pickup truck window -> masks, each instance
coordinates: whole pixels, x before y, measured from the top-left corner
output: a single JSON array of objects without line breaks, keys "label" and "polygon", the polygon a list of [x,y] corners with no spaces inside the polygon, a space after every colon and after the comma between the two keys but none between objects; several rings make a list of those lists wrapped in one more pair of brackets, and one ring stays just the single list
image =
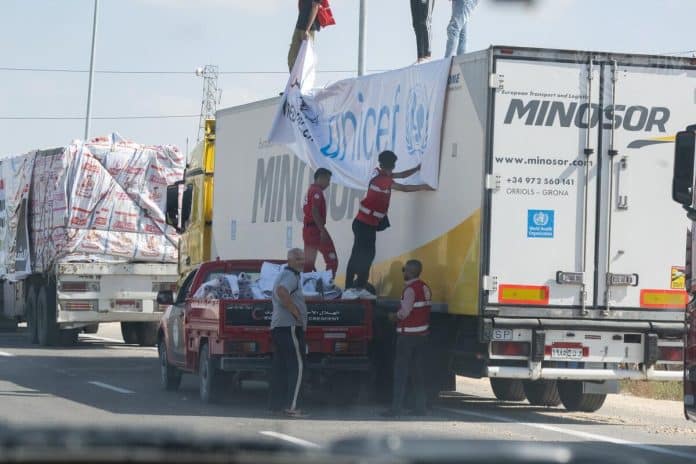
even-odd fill
[{"label": "pickup truck window", "polygon": [[186,278],[183,283],[177,294],[177,298],[176,299],[175,304],[179,305],[184,303],[189,292],[196,273],[196,271],[192,271]]}]

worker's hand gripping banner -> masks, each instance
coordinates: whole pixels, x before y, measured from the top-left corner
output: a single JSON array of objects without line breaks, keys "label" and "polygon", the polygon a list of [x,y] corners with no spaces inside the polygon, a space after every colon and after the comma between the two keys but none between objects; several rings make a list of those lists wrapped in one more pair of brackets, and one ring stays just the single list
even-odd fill
[{"label": "worker's hand gripping banner", "polygon": [[310,41],[304,41],[284,93],[269,136],[269,142],[289,145],[297,155],[313,169],[322,167],[330,169],[333,174],[332,181],[350,188],[366,189],[381,151],[392,150],[398,157],[396,172],[421,165],[420,173],[407,179],[405,183],[426,183],[436,189],[438,184],[440,144],[444,105],[451,59],[441,60],[384,73],[340,81],[323,89],[313,91],[315,68],[314,52]]}]

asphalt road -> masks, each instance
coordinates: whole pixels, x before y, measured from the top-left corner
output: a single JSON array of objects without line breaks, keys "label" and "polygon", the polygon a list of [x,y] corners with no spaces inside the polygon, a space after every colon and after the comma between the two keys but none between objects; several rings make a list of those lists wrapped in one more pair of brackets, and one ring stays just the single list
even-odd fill
[{"label": "asphalt road", "polygon": [[569,413],[561,408],[540,408],[521,403],[501,403],[495,400],[486,380],[458,379],[457,392],[446,394],[429,417],[384,420],[378,415],[382,408],[376,404],[337,408],[307,399],[305,406],[311,417],[300,420],[285,420],[270,416],[266,410],[266,387],[260,382],[245,384],[241,392],[232,393],[221,405],[207,405],[199,402],[197,377],[185,376],[179,392],[164,392],[159,387],[156,349],[124,345],[117,324],[103,325],[97,335],[81,335],[78,345],[69,348],[46,349],[28,344],[22,333],[0,333],[0,421],[12,425],[129,427],[133,426],[234,436],[261,437],[290,442],[309,447],[324,446],[338,438],[379,433],[391,433],[412,437],[439,437],[474,440],[537,442],[581,446],[610,456],[626,458],[626,462],[696,462],[696,424],[685,421],[679,402],[651,400],[612,394],[601,410],[593,414]]}]

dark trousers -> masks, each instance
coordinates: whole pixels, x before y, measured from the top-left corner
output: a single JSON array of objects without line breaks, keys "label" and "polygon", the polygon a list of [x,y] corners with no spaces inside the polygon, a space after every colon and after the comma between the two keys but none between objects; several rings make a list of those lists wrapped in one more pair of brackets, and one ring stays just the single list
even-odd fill
[{"label": "dark trousers", "polygon": [[432,15],[434,0],[410,0],[413,25],[416,37],[418,58],[431,57],[431,29]]},{"label": "dark trousers", "polygon": [[410,375],[413,387],[412,391],[414,396],[414,410],[418,412],[424,412],[426,409],[426,397],[424,371],[424,358],[428,337],[424,335],[407,335],[399,334],[397,337],[394,370],[394,375],[392,409],[400,413],[402,409]]},{"label": "dark trousers", "polygon": [[302,327],[277,327],[272,330],[272,339],[275,350],[273,356],[269,406],[271,410],[277,411],[285,409],[296,409],[300,395],[306,354],[304,331]]},{"label": "dark trousers", "polygon": [[354,242],[350,258],[348,262],[346,274],[346,289],[356,287],[364,289],[368,281],[371,266],[375,257],[376,251],[376,241],[377,227],[369,225],[355,219],[352,224],[352,228],[354,235]]}]

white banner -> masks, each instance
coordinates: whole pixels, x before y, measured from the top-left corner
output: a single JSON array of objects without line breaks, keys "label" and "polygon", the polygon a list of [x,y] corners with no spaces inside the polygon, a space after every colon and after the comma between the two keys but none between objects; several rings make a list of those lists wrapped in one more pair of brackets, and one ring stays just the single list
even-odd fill
[{"label": "white banner", "polygon": [[398,157],[396,172],[421,165],[421,172],[408,179],[404,183],[426,183],[436,189],[438,185],[440,143],[443,112],[451,59],[444,59],[384,73],[340,81],[326,88],[312,91],[315,72],[315,57],[310,41],[304,41],[287,85],[269,136],[269,142],[290,145],[294,152],[313,169],[323,167],[333,171],[332,181],[350,188],[366,189],[381,150],[392,150]]}]

